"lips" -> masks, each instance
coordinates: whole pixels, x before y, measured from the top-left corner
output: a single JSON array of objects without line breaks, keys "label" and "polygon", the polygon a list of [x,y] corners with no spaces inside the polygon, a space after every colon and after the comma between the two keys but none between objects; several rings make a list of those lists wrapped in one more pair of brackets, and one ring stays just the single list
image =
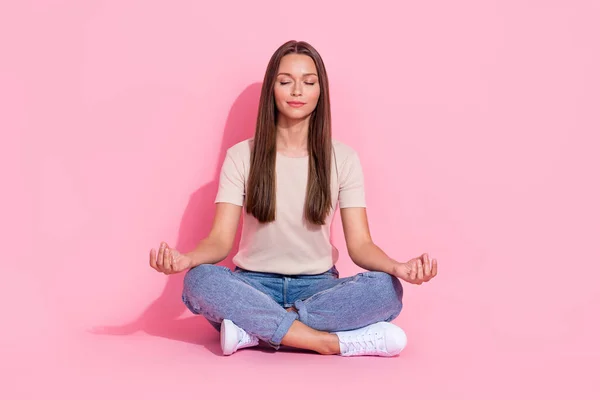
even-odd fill
[{"label": "lips", "polygon": [[296,107],[295,108],[301,107],[307,103],[299,102],[288,102],[286,103],[292,107]]}]

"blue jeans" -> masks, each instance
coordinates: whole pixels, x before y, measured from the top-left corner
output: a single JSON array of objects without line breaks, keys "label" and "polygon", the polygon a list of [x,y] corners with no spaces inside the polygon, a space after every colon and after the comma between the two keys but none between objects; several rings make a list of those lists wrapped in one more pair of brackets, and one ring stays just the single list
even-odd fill
[{"label": "blue jeans", "polygon": [[[185,273],[182,301],[192,313],[202,315],[219,331],[222,319],[229,319],[241,328],[277,349],[281,346],[281,342],[295,319],[318,331],[333,332],[357,329],[381,321],[390,322],[401,313],[403,290],[399,279],[386,273],[369,271],[345,278],[339,278],[339,273],[335,266],[324,273],[316,275],[286,275],[248,271],[237,267],[233,271],[223,266],[204,264],[192,268]],[[295,311],[285,311],[293,306]]]}]

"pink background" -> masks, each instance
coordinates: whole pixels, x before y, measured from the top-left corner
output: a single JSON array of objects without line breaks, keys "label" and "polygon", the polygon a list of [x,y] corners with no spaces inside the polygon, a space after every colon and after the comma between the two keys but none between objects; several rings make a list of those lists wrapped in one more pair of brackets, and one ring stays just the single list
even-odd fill
[{"label": "pink background", "polygon": [[[467,399],[598,398],[597,378],[600,349],[598,342],[600,204],[599,185],[600,4],[595,1],[371,1],[353,6],[341,1],[90,1],[4,1],[0,7],[0,130],[2,134],[2,240],[0,398],[9,399],[55,397],[67,399],[136,398],[344,398],[374,393],[401,399]],[[358,149],[365,171],[370,222],[375,242],[395,259],[406,260],[426,251],[440,260],[439,277],[423,287],[405,285],[405,310],[395,322],[406,330],[410,343],[399,358],[345,358],[304,353],[246,350],[221,358],[216,330],[184,309],[179,297],[183,275],[165,277],[148,267],[148,250],[164,240],[186,251],[207,233],[212,219],[217,175],[226,148],[252,134],[262,74],[273,51],[287,39],[307,40],[320,51],[330,74],[335,137]],[[344,276],[360,272],[347,258],[338,214],[333,238],[343,254],[338,266]]]}]

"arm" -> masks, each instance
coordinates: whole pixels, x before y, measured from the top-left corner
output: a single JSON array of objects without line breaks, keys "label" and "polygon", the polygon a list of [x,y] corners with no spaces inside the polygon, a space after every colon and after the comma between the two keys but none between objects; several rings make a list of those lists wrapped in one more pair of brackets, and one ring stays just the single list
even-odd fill
[{"label": "arm", "polygon": [[218,191],[216,197],[216,211],[211,230],[207,237],[199,242],[194,250],[184,254],[179,253],[176,249],[172,249],[163,241],[159,248],[157,255],[153,248],[150,253],[150,266],[159,272],[168,273],[174,273],[203,264],[215,264],[226,258],[233,246],[244,202],[245,190],[244,162],[238,151],[230,148],[227,152],[221,168]]},{"label": "arm", "polygon": [[364,180],[360,161],[354,152],[348,159],[341,170],[340,191],[339,204],[344,233],[349,255],[354,263],[363,268],[372,271],[380,271],[419,285],[430,280],[437,274],[437,259],[430,260],[427,252],[406,262],[399,262],[391,258],[372,241],[369,229],[365,205]]},{"label": "arm", "polygon": [[372,241],[365,207],[350,207],[348,208],[341,208],[340,211],[345,239],[349,255],[353,262],[357,265],[367,270],[385,272],[393,275],[395,265],[399,263],[392,259]]},{"label": "arm", "polygon": [[191,259],[192,266],[203,264],[217,264],[227,257],[232,248],[239,223],[245,195],[245,181],[243,163],[238,151],[230,148],[226,153],[225,158],[221,167],[218,190],[216,196],[216,210],[211,230],[207,237],[198,244],[195,249],[187,254]]},{"label": "arm", "polygon": [[362,207],[341,208],[341,215],[344,233],[349,254],[354,263],[363,268],[372,271],[379,271],[384,272],[402,279],[408,282],[420,285],[424,282],[428,281],[437,275],[437,259],[430,260],[429,255],[425,253],[419,257],[415,258],[403,263],[395,260],[386,255],[384,251],[374,244],[371,238],[367,220],[366,209]]},{"label": "arm", "polygon": [[203,264],[217,264],[227,257],[233,246],[239,223],[242,207],[231,203],[216,203],[216,211],[211,230],[208,236],[204,239],[200,241],[196,248],[186,255],[191,258],[192,266]]},{"label": "arm", "polygon": [[199,243],[193,251],[183,254],[171,247],[166,243],[162,242],[157,252],[152,248],[150,252],[150,266],[154,269],[165,274],[170,274],[177,273],[202,264],[215,264],[225,259],[232,248],[239,222],[242,207],[231,203],[219,202],[216,207],[216,212],[211,230],[208,236]]}]

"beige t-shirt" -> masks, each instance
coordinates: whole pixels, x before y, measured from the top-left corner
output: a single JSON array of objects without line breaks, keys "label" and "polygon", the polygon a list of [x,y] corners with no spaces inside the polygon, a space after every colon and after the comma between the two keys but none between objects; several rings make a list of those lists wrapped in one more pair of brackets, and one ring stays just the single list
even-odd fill
[{"label": "beige t-shirt", "polygon": [[[331,188],[333,207],[323,226],[308,224],[304,221],[303,214],[308,171],[309,157],[289,157],[277,152],[276,165],[276,217],[274,222],[262,224],[243,208],[243,222],[239,250],[233,259],[234,263],[241,268],[253,271],[278,273],[287,275],[324,273],[338,261],[338,249],[330,242],[331,222],[336,208],[357,207],[366,207],[363,172],[357,152],[350,147],[334,139],[332,143],[333,147]],[[215,202],[225,202],[244,206],[247,180],[249,175],[252,139],[247,139],[236,144],[228,149],[221,169],[219,186]]]}]

